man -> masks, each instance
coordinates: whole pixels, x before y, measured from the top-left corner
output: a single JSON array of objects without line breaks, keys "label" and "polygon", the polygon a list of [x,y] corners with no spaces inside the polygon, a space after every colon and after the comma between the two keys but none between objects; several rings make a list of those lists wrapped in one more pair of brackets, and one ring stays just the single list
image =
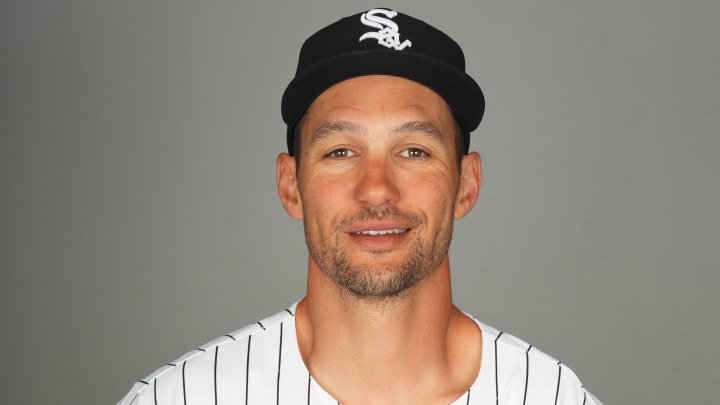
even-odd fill
[{"label": "man", "polygon": [[303,220],[309,253],[307,296],[285,311],[202,346],[137,383],[120,404],[518,404],[598,404],[569,368],[515,337],[500,332],[466,315],[452,304],[448,253],[454,220],[466,216],[476,202],[481,181],[480,156],[469,152],[469,133],[479,125],[484,109],[484,97],[477,83],[464,72],[464,53],[451,38],[423,22],[387,9],[375,9],[343,19],[317,32],[304,43],[296,75],[285,91],[282,102],[282,117],[288,125],[288,151],[277,158],[277,186],[282,205],[292,218]]}]

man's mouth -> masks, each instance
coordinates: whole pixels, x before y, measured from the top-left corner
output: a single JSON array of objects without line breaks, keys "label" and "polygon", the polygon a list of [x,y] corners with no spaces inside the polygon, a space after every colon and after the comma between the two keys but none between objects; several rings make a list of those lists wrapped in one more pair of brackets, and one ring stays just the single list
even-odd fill
[{"label": "man's mouth", "polygon": [[355,232],[356,236],[357,235],[382,236],[392,234],[400,234],[405,232],[409,229],[405,228],[394,228],[396,229],[374,230],[364,230]]}]

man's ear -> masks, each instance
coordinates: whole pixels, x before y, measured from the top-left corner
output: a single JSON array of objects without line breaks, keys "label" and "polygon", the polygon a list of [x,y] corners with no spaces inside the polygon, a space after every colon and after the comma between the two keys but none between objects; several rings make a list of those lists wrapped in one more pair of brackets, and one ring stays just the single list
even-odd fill
[{"label": "man's ear", "polygon": [[282,153],[277,157],[276,177],[276,181],[278,189],[278,193],[282,204],[287,213],[294,219],[299,220],[303,219],[303,215],[302,202],[298,186],[296,172],[296,163],[295,158],[286,153]]},{"label": "man's ear", "polygon": [[471,152],[463,157],[461,164],[461,169],[459,187],[455,202],[454,213],[455,219],[461,219],[472,210],[477,200],[482,179],[481,158],[477,152]]}]

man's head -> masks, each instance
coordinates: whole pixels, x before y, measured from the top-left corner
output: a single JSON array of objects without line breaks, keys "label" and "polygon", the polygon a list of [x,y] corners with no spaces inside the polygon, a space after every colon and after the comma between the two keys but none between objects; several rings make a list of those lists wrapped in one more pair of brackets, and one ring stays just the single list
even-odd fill
[{"label": "man's head", "polygon": [[[476,127],[482,115],[483,99],[479,88],[458,66],[465,65],[459,47],[442,33],[411,17],[397,18],[393,12],[373,10],[354,21],[345,19],[330,26],[342,32],[347,29],[336,25],[361,25],[356,41],[375,41],[373,47],[337,57],[308,57],[309,41],[321,46],[316,33],[304,46],[298,74],[286,91],[283,101],[283,115],[288,125],[288,153],[278,156],[278,189],[284,207],[293,218],[303,219],[311,263],[342,289],[360,297],[386,298],[399,295],[424,279],[447,260],[454,219],[462,217],[472,209],[477,197],[481,176],[479,155],[467,152],[467,138],[461,135]],[[402,36],[406,20],[441,37],[456,49],[442,55],[458,65],[430,58],[422,52],[404,57],[396,54],[415,46],[424,39],[416,28],[417,39]],[[347,70],[358,57],[369,57],[377,63],[349,74]],[[377,50],[382,40],[399,49]],[[337,32],[324,38],[332,42]],[[382,65],[382,72],[373,71]]]}]

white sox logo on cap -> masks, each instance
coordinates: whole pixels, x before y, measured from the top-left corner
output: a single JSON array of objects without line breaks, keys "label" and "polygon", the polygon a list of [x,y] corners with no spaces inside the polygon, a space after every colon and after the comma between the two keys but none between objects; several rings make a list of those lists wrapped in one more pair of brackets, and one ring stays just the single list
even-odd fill
[{"label": "white sox logo on cap", "polygon": [[[384,9],[373,9],[362,14],[360,19],[362,24],[380,30],[376,32],[367,32],[360,37],[358,41],[362,41],[368,38],[372,38],[377,39],[378,43],[388,48],[392,48],[396,50],[401,50],[412,45],[411,41],[407,39],[401,42],[397,24],[390,19],[394,17],[398,14],[396,11]],[[377,15],[381,14],[388,18]]]}]

